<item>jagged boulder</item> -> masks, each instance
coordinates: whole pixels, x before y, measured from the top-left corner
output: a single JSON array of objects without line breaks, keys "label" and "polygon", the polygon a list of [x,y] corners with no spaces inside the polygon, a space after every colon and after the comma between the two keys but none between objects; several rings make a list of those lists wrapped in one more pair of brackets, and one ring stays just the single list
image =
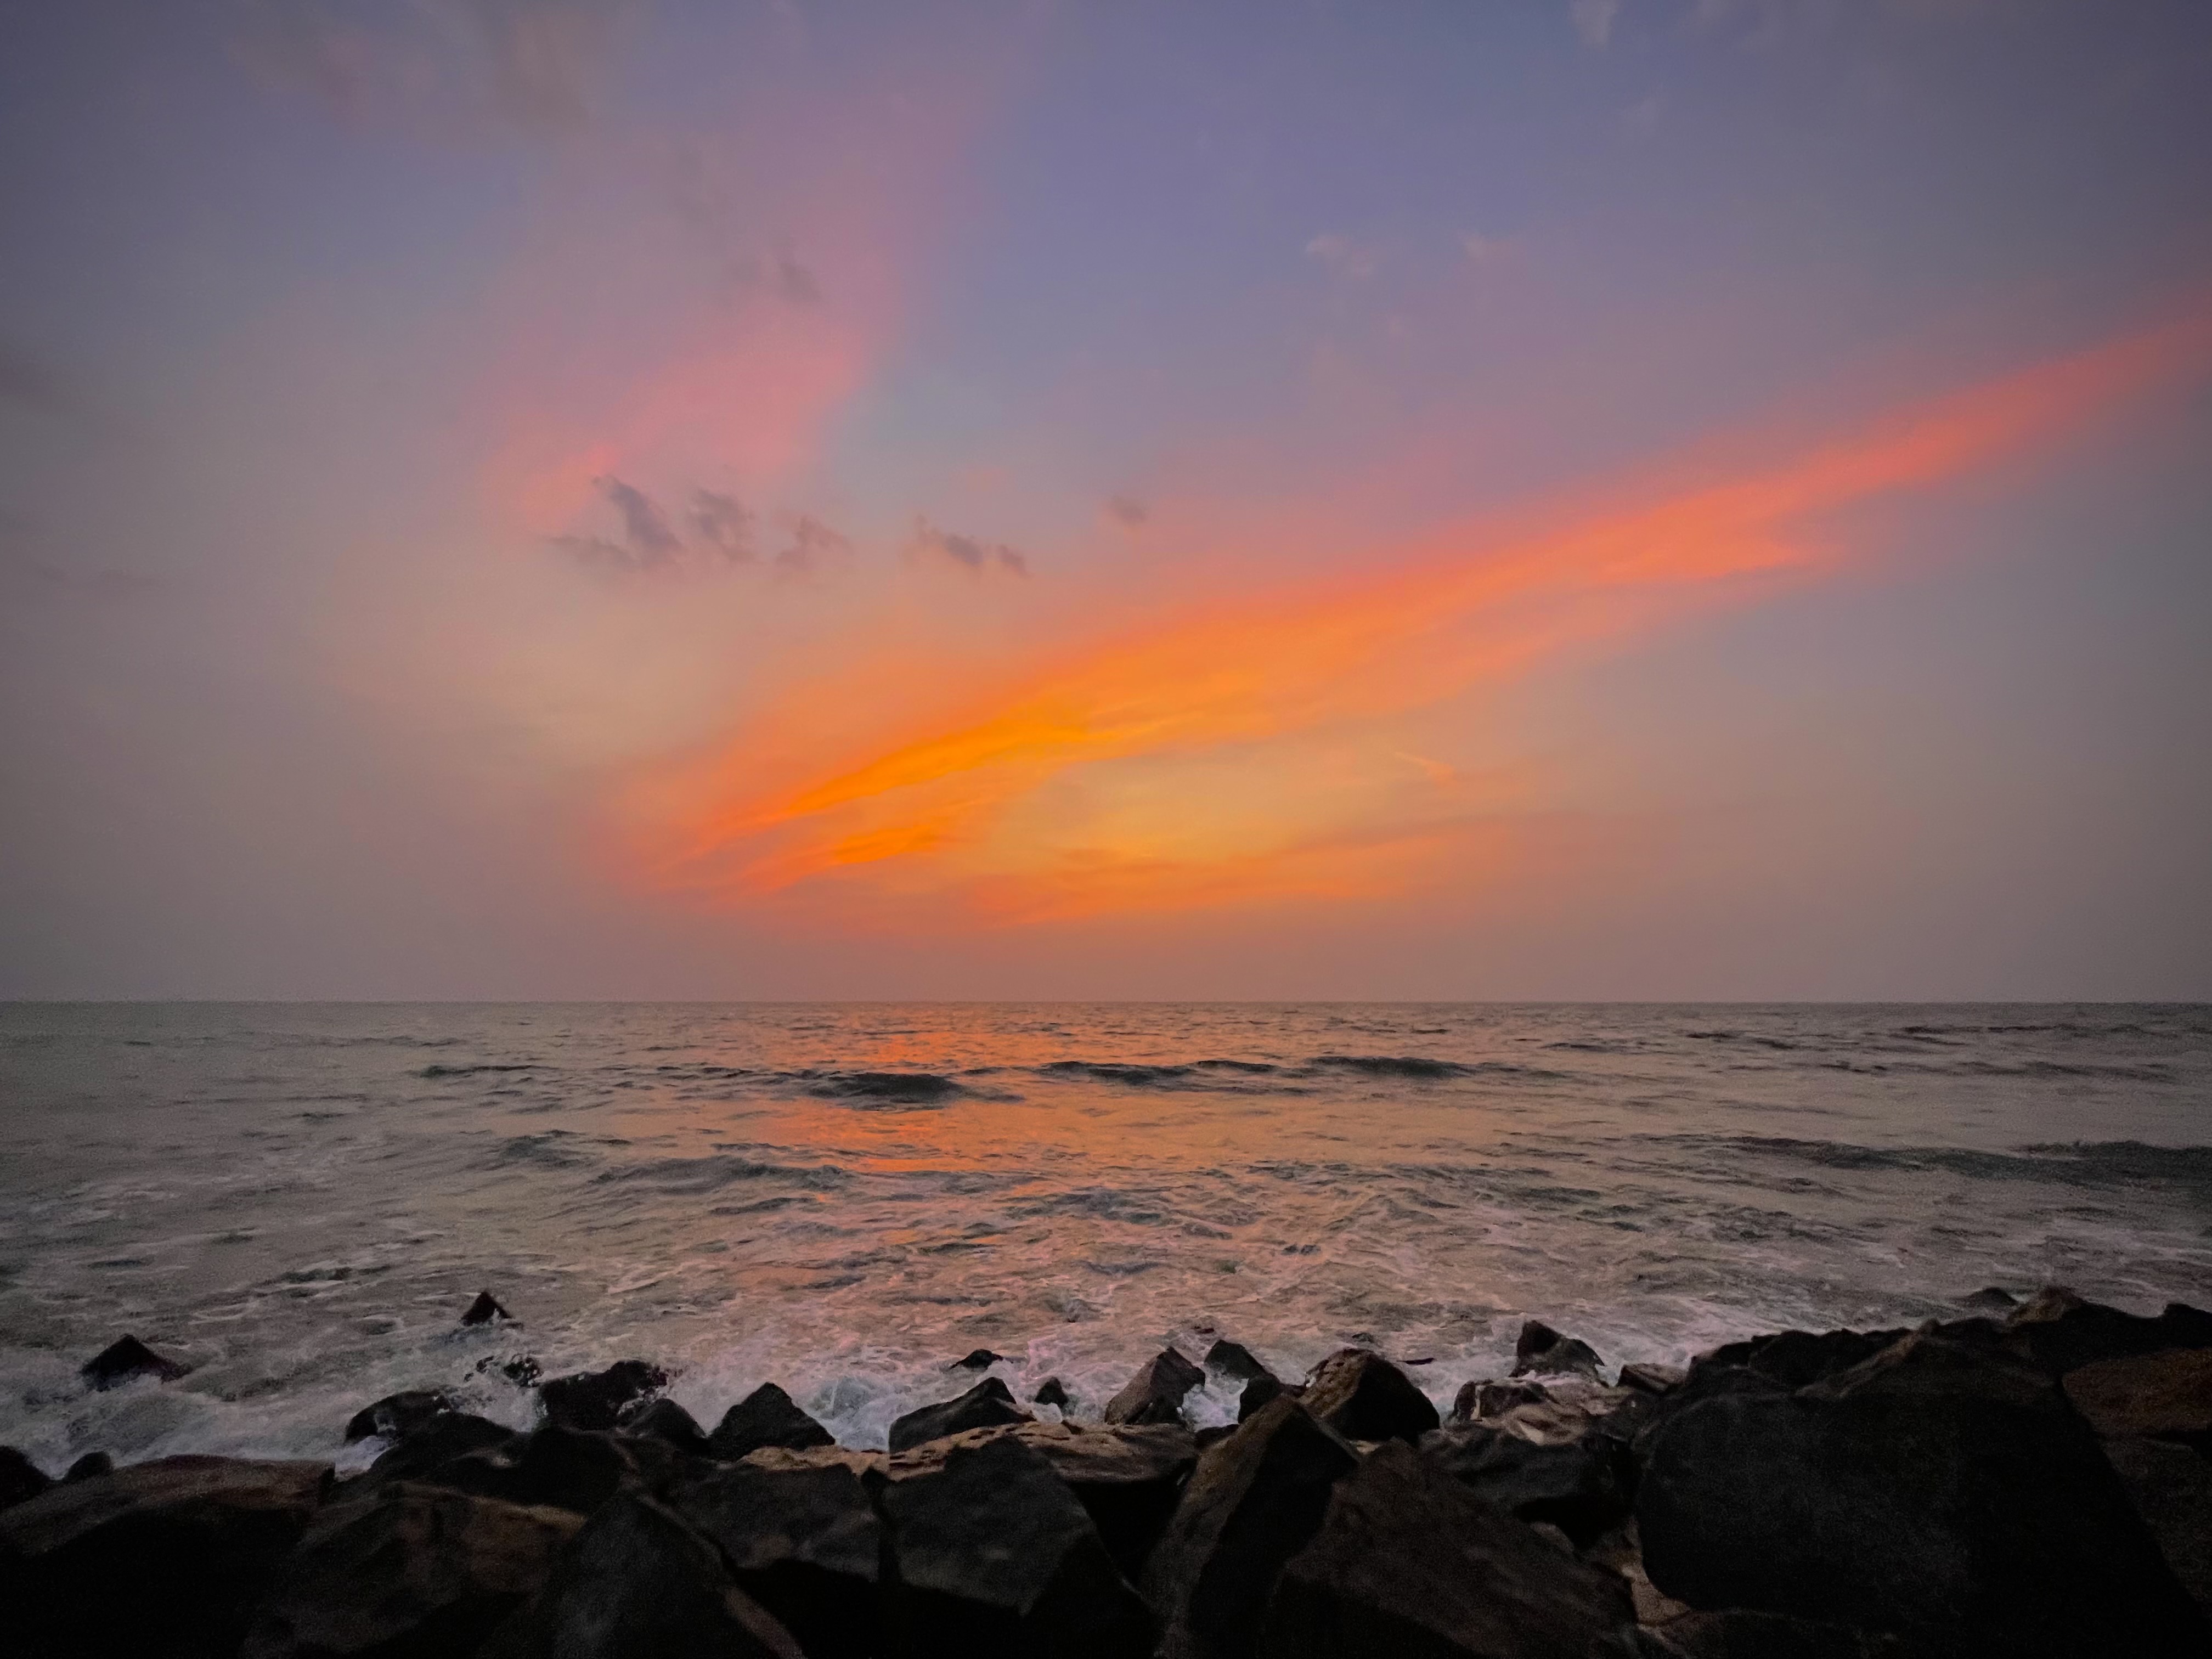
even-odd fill
[{"label": "jagged boulder", "polygon": [[2212,1347],[2169,1350],[2088,1363],[2064,1373],[2062,1386],[2075,1407],[2101,1436],[2166,1438],[2212,1451]]},{"label": "jagged boulder", "polygon": [[989,1376],[955,1399],[918,1408],[896,1419],[889,1430],[888,1444],[894,1453],[971,1429],[1033,1421],[1031,1417],[1014,1405],[1011,1392],[1002,1380]]},{"label": "jagged boulder", "polygon": [[512,1316],[501,1303],[488,1290],[481,1291],[461,1316],[460,1322],[463,1326],[472,1327],[510,1320]]},{"label": "jagged boulder", "polygon": [[949,1364],[945,1370],[963,1369],[972,1370],[983,1370],[1008,1358],[986,1347],[977,1347],[962,1358]]},{"label": "jagged boulder", "polygon": [[1143,1425],[1181,1423],[1183,1397],[1206,1380],[1204,1371],[1175,1348],[1166,1348],[1140,1369],[1105,1406],[1103,1416],[1107,1424]]},{"label": "jagged boulder", "polygon": [[1243,1346],[1226,1339],[1218,1339],[1208,1348],[1202,1363],[1206,1369],[1247,1383],[1264,1376],[1273,1376],[1272,1370]]},{"label": "jagged boulder", "polygon": [[1319,1362],[1310,1376],[1300,1401],[1313,1417],[1346,1439],[1369,1441],[1395,1438],[1413,1442],[1439,1425],[1439,1414],[1426,1395],[1402,1370],[1371,1350],[1346,1347]]},{"label": "jagged boulder", "polygon": [[2100,1361],[2148,1354],[2163,1350],[2212,1348],[2212,1313],[2173,1303],[2155,1317],[2144,1317],[2086,1301],[2063,1287],[2048,1287],[2014,1310],[2002,1328],[2008,1339],[2053,1376],[2062,1376],[2081,1366]]},{"label": "jagged boulder", "polygon": [[16,1448],[0,1446],[0,1509],[5,1509],[40,1495],[55,1482]]},{"label": "jagged boulder", "polygon": [[325,1507],[284,1562],[253,1618],[240,1659],[332,1659],[405,1653],[414,1659],[462,1659],[546,1582],[554,1554],[583,1524],[574,1513],[401,1482]]},{"label": "jagged boulder", "polygon": [[1497,1418],[1516,1407],[1546,1402],[1553,1397],[1544,1384],[1532,1381],[1471,1380],[1462,1384],[1455,1395],[1450,1414],[1452,1420],[1461,1422]]},{"label": "jagged boulder", "polygon": [[343,1435],[347,1444],[376,1435],[397,1439],[421,1432],[438,1418],[456,1409],[452,1397],[442,1390],[405,1390],[386,1396],[361,1409],[347,1424]]},{"label": "jagged boulder", "polygon": [[827,1429],[800,1408],[779,1385],[766,1382],[726,1411],[708,1438],[708,1449],[717,1458],[734,1461],[765,1446],[797,1449],[834,1444],[834,1438]]},{"label": "jagged boulder", "polygon": [[1761,1335],[1724,1345],[1698,1355],[1692,1363],[1689,1382],[1710,1385],[1715,1373],[1736,1366],[1750,1371],[1760,1379],[1788,1389],[1803,1386],[1861,1364],[1910,1334],[1902,1328],[1868,1331],[1841,1329],[1817,1334],[1795,1330]]},{"label": "jagged boulder", "polygon": [[988,1653],[1083,1656],[1089,1659],[1142,1659],[1152,1651],[1152,1623],[1145,1606],[1125,1581],[1088,1513],[1043,1455],[1012,1435],[950,1449],[931,1467],[890,1479],[878,1498],[896,1565],[890,1613],[901,1646],[920,1654]]},{"label": "jagged boulder", "polygon": [[1565,1335],[1540,1321],[1525,1321],[1516,1340],[1516,1358],[1511,1375],[1517,1376],[1533,1373],[1584,1375],[1595,1380],[1599,1375],[1601,1362],[1596,1352],[1586,1342]]},{"label": "jagged boulder", "polygon": [[1567,1443],[1541,1444],[1482,1423],[1449,1425],[1423,1437],[1419,1450],[1432,1466],[1453,1478],[1485,1504],[1526,1522],[1553,1524],[1578,1547],[1586,1547],[1627,1518],[1631,1510],[1614,1443],[1595,1433]]},{"label": "jagged boulder", "polygon": [[1049,1406],[1064,1410],[1072,1406],[1071,1399],[1061,1379],[1056,1376],[1047,1377],[1032,1396],[1032,1404]]},{"label": "jagged boulder", "polygon": [[1686,1381],[1687,1373],[1684,1368],[1654,1363],[1638,1362],[1623,1364],[1619,1374],[1619,1385],[1654,1395],[1666,1395]]},{"label": "jagged boulder", "polygon": [[2212,1462],[2186,1446],[2160,1440],[2124,1438],[2106,1440],[2104,1449],[2139,1516],[2142,1518],[2176,1579],[2203,1610],[2212,1613]]},{"label": "jagged boulder", "polygon": [[409,1479],[436,1480],[436,1471],[448,1462],[469,1454],[509,1446],[520,1438],[512,1430],[474,1414],[450,1411],[434,1417],[418,1429],[400,1437],[358,1480],[374,1484]]},{"label": "jagged boulder", "polygon": [[80,1375],[94,1391],[100,1391],[149,1376],[161,1382],[173,1381],[189,1373],[190,1366],[153,1351],[134,1335],[125,1334],[80,1367]]},{"label": "jagged boulder", "polygon": [[710,1455],[710,1443],[691,1415],[675,1401],[664,1396],[653,1400],[641,1409],[625,1415],[620,1425],[621,1433],[658,1439],[687,1455],[702,1457]]},{"label": "jagged boulder", "polygon": [[177,1456],[131,1466],[97,1480],[61,1485],[0,1512],[0,1603],[11,1650],[52,1659],[149,1653],[181,1659],[228,1659],[242,1640],[249,1611],[307,1523],[330,1482],[330,1465],[307,1462],[260,1462],[210,1456]]},{"label": "jagged boulder", "polygon": [[714,1469],[671,1487],[666,1503],[719,1548],[736,1582],[789,1631],[811,1659],[869,1654],[879,1647],[879,1595],[884,1537],[867,1491],[854,1469],[839,1464],[777,1470],[742,1463]]},{"label": "jagged boulder", "polygon": [[620,1361],[599,1371],[576,1373],[548,1380],[540,1386],[539,1394],[548,1422],[561,1427],[582,1431],[614,1430],[626,1412],[639,1408],[665,1388],[671,1377],[663,1368],[647,1362],[632,1359]]},{"label": "jagged boulder", "polygon": [[1634,1613],[1626,1583],[1612,1573],[1586,1565],[1540,1539],[1533,1530],[1482,1504],[1408,1446],[1387,1443],[1333,1486],[1316,1535],[1285,1562],[1272,1592],[1255,1650],[1261,1659],[1340,1659],[1346,1655],[1417,1655],[1469,1659],[1586,1659],[1617,1641]]},{"label": "jagged boulder", "polygon": [[548,1425],[528,1435],[450,1459],[418,1476],[424,1481],[526,1505],[547,1505],[591,1515],[621,1492],[656,1492],[683,1472],[686,1460],[673,1448],[656,1438],[599,1431],[577,1431]]}]

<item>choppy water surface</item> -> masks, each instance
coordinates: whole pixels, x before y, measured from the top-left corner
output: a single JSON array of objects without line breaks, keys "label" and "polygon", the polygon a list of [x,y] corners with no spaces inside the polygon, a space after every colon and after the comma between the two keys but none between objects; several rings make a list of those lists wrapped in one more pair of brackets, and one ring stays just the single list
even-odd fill
[{"label": "choppy water surface", "polygon": [[[475,1365],[526,1351],[556,1370],[638,1354],[679,1369],[674,1395],[707,1421],[761,1379],[778,1379],[848,1442],[878,1443],[892,1415],[966,1383],[944,1363],[988,1345],[1018,1390],[1056,1372],[1092,1411],[1163,1340],[1231,1334],[1285,1368],[1358,1340],[1411,1363],[1440,1402],[1468,1376],[1503,1374],[1520,1320],[1539,1315],[1590,1340],[1607,1358],[1671,1358],[1752,1328],[1916,1321],[1981,1285],[2059,1281],[2129,1306],[2212,1299],[2212,1010],[2201,1007],[1531,1007],[1408,1006],[16,1006],[0,1007],[0,1436],[54,1466],[95,1447],[134,1457],[185,1449],[330,1453],[351,1409],[393,1388],[466,1380],[479,1408],[520,1423],[532,1400]],[[185,1382],[86,1395],[75,1366],[125,1328],[197,1365]],[[522,1318],[521,1328],[461,1333],[456,1315],[485,1285]]]}]

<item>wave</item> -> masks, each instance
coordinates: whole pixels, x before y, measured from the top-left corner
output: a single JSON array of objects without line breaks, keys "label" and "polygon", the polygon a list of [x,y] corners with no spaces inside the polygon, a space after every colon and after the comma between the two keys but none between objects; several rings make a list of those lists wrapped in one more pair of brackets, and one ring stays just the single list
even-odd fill
[{"label": "wave", "polygon": [[969,1096],[972,1091],[952,1078],[933,1073],[864,1072],[818,1072],[809,1070],[792,1074],[793,1080],[805,1083],[806,1092],[817,1097],[848,1100],[860,1103],[891,1106],[936,1105]]},{"label": "wave", "polygon": [[2212,1192],[2212,1146],[2165,1146],[2138,1141],[2036,1143],[2002,1151],[1949,1146],[1875,1147],[1848,1143],[1778,1137],[1685,1135],[1650,1138],[1670,1145],[1702,1147],[1726,1152],[1760,1154],[1843,1170],[1939,1171],[1978,1179],[2034,1181],[2074,1187],[2155,1182]]},{"label": "wave", "polygon": [[1428,1081],[1490,1076],[1510,1076],[1537,1079],[1559,1079],[1562,1073],[1515,1062],[1495,1060],[1461,1062],[1420,1056],[1352,1055],[1330,1054],[1316,1056],[1310,1062],[1309,1070],[1346,1072],[1372,1077]]},{"label": "wave", "polygon": [[1210,1059],[1182,1063],[1153,1064],[1080,1060],[1052,1061],[1035,1069],[1039,1075],[1049,1077],[1079,1077],[1134,1088],[1224,1087],[1220,1079],[1238,1079],[1274,1075],[1280,1068],[1271,1063]]},{"label": "wave", "polygon": [[783,1181],[805,1190],[827,1191],[843,1187],[850,1178],[848,1171],[836,1164],[804,1165],[765,1162],[730,1154],[692,1158],[678,1158],[641,1161],[605,1170],[592,1178],[594,1185],[636,1183],[672,1194],[705,1194],[740,1183],[765,1181]]},{"label": "wave", "polygon": [[479,1074],[519,1073],[543,1069],[534,1062],[479,1063],[453,1065],[432,1063],[419,1069],[415,1075],[426,1079],[457,1078]]}]

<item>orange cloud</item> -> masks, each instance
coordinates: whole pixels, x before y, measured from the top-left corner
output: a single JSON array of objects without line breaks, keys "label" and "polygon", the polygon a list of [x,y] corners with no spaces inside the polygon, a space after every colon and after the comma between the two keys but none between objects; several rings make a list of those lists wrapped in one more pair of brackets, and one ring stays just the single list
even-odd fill
[{"label": "orange cloud", "polygon": [[1137,635],[1100,644],[937,727],[896,732],[817,774],[766,785],[767,744],[743,742],[701,767],[656,779],[656,816],[644,842],[650,880],[732,902],[815,883],[872,907],[948,899],[979,919],[1019,920],[1298,896],[1359,896],[1417,887],[1448,852],[1459,860],[1497,802],[1470,801],[1449,773],[1381,748],[1381,773],[1351,778],[1346,733],[1524,672],[1571,644],[1648,629],[1692,604],[1720,602],[1812,562],[1806,528],[1818,514],[1952,477],[2065,429],[2162,378],[2203,373],[2212,356],[2212,316],[2197,316],[1905,410],[1783,461],[1695,487],[1659,488],[1501,532],[1492,521],[1462,521],[1363,561],[1385,572],[1318,583],[1262,603],[1215,603]]}]

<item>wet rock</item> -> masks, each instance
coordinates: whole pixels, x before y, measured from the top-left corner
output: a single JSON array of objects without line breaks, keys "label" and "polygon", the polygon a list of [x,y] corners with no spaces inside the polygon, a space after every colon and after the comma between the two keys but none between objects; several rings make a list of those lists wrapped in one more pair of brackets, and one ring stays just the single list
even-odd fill
[{"label": "wet rock", "polygon": [[2059,1376],[2097,1361],[2143,1355],[2164,1350],[2212,1348],[2212,1314],[2179,1304],[2169,1304],[2158,1316],[2147,1318],[2085,1301],[2062,1287],[2048,1287],[2014,1310],[2004,1325],[2005,1334],[2048,1372]]},{"label": "wet rock", "polygon": [[855,1471],[841,1464],[778,1470],[738,1463],[680,1482],[667,1493],[667,1504],[717,1546],[738,1583],[788,1630],[811,1659],[872,1653],[879,1646],[878,1601],[884,1534],[866,1487]]},{"label": "wet rock", "polygon": [[1404,1372],[1370,1349],[1345,1348],[1321,1361],[1309,1377],[1301,1403],[1313,1417],[1346,1439],[1373,1441],[1393,1438],[1413,1442],[1440,1424],[1435,1407]]},{"label": "wet rock", "polygon": [[1137,1425],[1179,1423],[1182,1419],[1182,1401],[1190,1390],[1204,1383],[1205,1372],[1175,1348],[1168,1347],[1141,1368],[1105,1406],[1103,1416],[1106,1423]]},{"label": "wet rock", "polygon": [[1111,1656],[1139,1659],[1152,1651],[1152,1622],[1143,1603],[1126,1583],[1085,1509],[1042,1455],[1012,1435],[950,1449],[935,1468],[890,1480],[878,1498],[896,1567],[890,1606],[901,1646],[915,1654],[992,1653]]},{"label": "wet rock", "polygon": [[709,1454],[709,1442],[694,1419],[680,1406],[665,1396],[651,1401],[640,1410],[626,1415],[620,1425],[621,1433],[657,1439],[688,1455],[703,1457]]},{"label": "wet rock", "polygon": [[513,1431],[474,1414],[450,1411],[434,1417],[413,1432],[402,1436],[397,1443],[379,1457],[362,1480],[380,1484],[400,1479],[435,1479],[434,1470],[465,1455],[507,1446],[519,1439]]},{"label": "wet rock", "polygon": [[1525,1321],[1516,1341],[1516,1358],[1511,1375],[1517,1376],[1533,1373],[1580,1373],[1594,1379],[1599,1375],[1601,1359],[1594,1349],[1578,1339],[1568,1337],[1540,1321]]},{"label": "wet rock", "polygon": [[538,1384],[543,1374],[541,1364],[532,1356],[524,1355],[507,1360],[499,1366],[500,1372],[506,1379],[520,1387],[531,1387]]},{"label": "wet rock", "polygon": [[986,1370],[993,1364],[1002,1362],[1007,1358],[987,1348],[979,1347],[946,1366],[946,1370],[963,1369],[975,1370]]},{"label": "wet rock", "polygon": [[547,1420],[561,1427],[583,1431],[604,1431],[616,1428],[623,1413],[658,1395],[671,1381],[668,1373],[658,1365],[633,1359],[619,1361],[600,1371],[574,1374],[545,1381],[539,1390]]},{"label": "wet rock", "polygon": [[1202,1360],[1205,1368],[1247,1382],[1273,1375],[1270,1369],[1242,1345],[1221,1338],[1212,1344]]},{"label": "wet rock", "polygon": [[1696,1357],[1690,1382],[1699,1382],[1699,1374],[1737,1365],[1787,1389],[1800,1387],[1841,1372],[1875,1356],[1911,1333],[1902,1328],[1860,1332],[1845,1329],[1817,1334],[1795,1330],[1764,1335],[1726,1345]]},{"label": "wet rock", "polygon": [[1032,1403],[1054,1407],[1064,1410],[1071,1405],[1071,1400],[1060,1378],[1056,1376],[1047,1378],[1032,1396]]},{"label": "wet rock", "polygon": [[116,1468],[112,1456],[105,1451],[94,1451],[83,1455],[72,1462],[63,1477],[64,1482],[76,1482],[112,1474]]},{"label": "wet rock", "polygon": [[1271,1375],[1251,1378],[1239,1394],[1238,1422],[1245,1421],[1275,1399],[1286,1396],[1295,1397],[1304,1393],[1304,1385],[1287,1384]]},{"label": "wet rock", "polygon": [[1933,1651],[1895,1635],[1742,1609],[1716,1612],[1689,1612],[1641,1633],[1642,1652],[1652,1659],[1936,1659]]},{"label": "wet rock", "polygon": [[1620,1385],[1655,1395],[1666,1395],[1686,1381],[1686,1371],[1682,1368],[1656,1364],[1638,1362],[1623,1364],[1619,1374]]},{"label": "wet rock", "polygon": [[1419,1451],[1434,1467],[1455,1480],[1483,1504],[1529,1522],[1555,1525],[1578,1547],[1588,1546],[1628,1518],[1631,1507],[1613,1445],[1595,1434],[1568,1444],[1542,1445],[1481,1423],[1457,1424],[1435,1431],[1423,1438]]},{"label": "wet rock", "polygon": [[461,1316],[460,1324],[471,1327],[511,1320],[512,1315],[487,1291],[481,1291]]},{"label": "wet rock", "polygon": [[737,1585],[716,1547],[675,1513],[641,1494],[624,1493],[592,1518],[556,1559],[546,1586],[479,1649],[480,1659],[805,1659],[793,1636]]},{"label": "wet rock", "polygon": [[1658,1589],[1701,1608],[1741,1607],[1875,1629],[1966,1632],[1991,1652],[2045,1656],[2187,1651],[2212,1636],[2168,1571],[2095,1440],[2046,1376],[2027,1361],[1921,1332],[1856,1368],[1795,1392],[1715,1395],[1658,1422],[1638,1444],[1642,1467],[1636,1502],[1645,1565]]},{"label": "wet rock", "polygon": [[894,1453],[967,1430],[1034,1420],[1013,1403],[1012,1394],[1001,1379],[989,1376],[955,1399],[921,1407],[896,1419],[890,1427],[888,1443]]},{"label": "wet rock", "polygon": [[1962,1298],[1960,1305],[1978,1312],[2007,1314],[2020,1305],[2021,1299],[2011,1292],[1997,1286],[1985,1286]]},{"label": "wet rock", "polygon": [[1139,1588],[1167,1632],[1162,1652],[1243,1656],[1252,1653],[1281,1568],[1318,1532],[1334,1483],[1359,1466],[1358,1453],[1292,1399],[1277,1399],[1201,1455],[1165,1531],[1147,1561]]},{"label": "wet rock", "polygon": [[1545,1385],[1531,1381],[1520,1382],[1471,1380],[1462,1384],[1455,1398],[1450,1417],[1455,1421],[1468,1421],[1498,1417],[1516,1407],[1548,1401],[1553,1396]]},{"label": "wet rock", "polygon": [[684,1456],[660,1439],[604,1431],[582,1431],[549,1425],[502,1444],[451,1459],[421,1475],[424,1481],[526,1505],[549,1505],[589,1516],[623,1491],[656,1492],[683,1472]]},{"label": "wet rock", "polygon": [[191,1367],[154,1352],[133,1335],[126,1334],[81,1366],[80,1374],[94,1390],[104,1390],[141,1377],[150,1376],[165,1382],[185,1376]]},{"label": "wet rock", "polygon": [[0,1607],[5,1607],[5,1638],[10,1650],[46,1659],[157,1654],[166,1659],[209,1659],[234,1653],[245,1633],[248,1612],[309,1521],[330,1480],[330,1465],[302,1462],[256,1462],[210,1456],[179,1456],[129,1466],[98,1480],[61,1485],[0,1512]]},{"label": "wet rock", "polygon": [[797,1449],[834,1444],[834,1437],[794,1402],[779,1385],[767,1382],[726,1411],[708,1438],[709,1450],[717,1458],[734,1461],[765,1446]]},{"label": "wet rock", "polygon": [[5,1509],[40,1495],[55,1482],[16,1448],[0,1446],[0,1509]]},{"label": "wet rock", "polygon": [[2172,1350],[2088,1363],[2066,1372],[2062,1379],[2065,1395],[2100,1435],[2173,1439],[2204,1451],[2212,1450],[2212,1348]]},{"label": "wet rock", "polygon": [[343,1437],[347,1444],[374,1436],[398,1438],[420,1432],[438,1418],[454,1410],[453,1399],[441,1390],[407,1390],[385,1396],[355,1414],[346,1425]]},{"label": "wet rock", "polygon": [[339,1656],[410,1655],[410,1659],[462,1659],[546,1582],[555,1553],[583,1524],[574,1514],[418,1485],[397,1483],[325,1508],[284,1562],[254,1616],[240,1659],[338,1659]]},{"label": "wet rock", "polygon": [[1623,1581],[1558,1550],[1526,1527],[1483,1505],[1407,1446],[1382,1445],[1332,1488],[1318,1532],[1286,1564],[1273,1592],[1255,1651],[1265,1659],[1338,1659],[1347,1655],[1466,1656],[1468,1659],[1586,1659],[1615,1640],[1634,1613]]},{"label": "wet rock", "polygon": [[2146,1524],[2173,1576],[2202,1609],[2212,1613],[2212,1462],[2187,1447],[2156,1439],[2107,1439],[2103,1448],[2136,1511]]}]

